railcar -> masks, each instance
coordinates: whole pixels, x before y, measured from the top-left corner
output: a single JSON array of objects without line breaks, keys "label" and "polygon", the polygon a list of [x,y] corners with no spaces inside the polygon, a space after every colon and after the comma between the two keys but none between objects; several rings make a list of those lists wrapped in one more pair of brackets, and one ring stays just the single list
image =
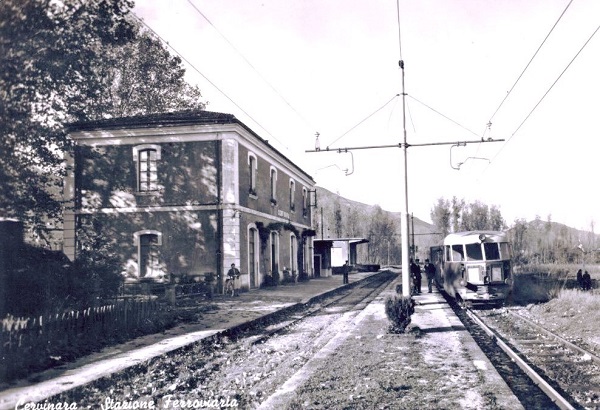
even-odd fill
[{"label": "railcar", "polygon": [[512,289],[513,280],[511,258],[511,248],[505,233],[498,231],[468,231],[449,234],[444,239],[442,244],[430,248],[430,260],[436,267],[436,280],[437,286],[451,297],[456,299],[464,305],[501,305],[505,303]]}]

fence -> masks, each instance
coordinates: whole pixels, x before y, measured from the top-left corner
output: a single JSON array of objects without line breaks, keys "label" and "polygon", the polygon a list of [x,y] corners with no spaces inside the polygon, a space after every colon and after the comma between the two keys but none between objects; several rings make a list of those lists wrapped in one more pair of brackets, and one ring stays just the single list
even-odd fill
[{"label": "fence", "polygon": [[155,300],[148,299],[144,300],[127,299],[120,300],[113,304],[77,311],[66,312],[61,314],[45,315],[33,318],[17,318],[9,316],[2,320],[2,329],[0,333],[0,380],[9,381],[26,375],[81,356],[112,342],[123,341],[140,334],[158,330],[157,326],[161,326],[161,305]]}]

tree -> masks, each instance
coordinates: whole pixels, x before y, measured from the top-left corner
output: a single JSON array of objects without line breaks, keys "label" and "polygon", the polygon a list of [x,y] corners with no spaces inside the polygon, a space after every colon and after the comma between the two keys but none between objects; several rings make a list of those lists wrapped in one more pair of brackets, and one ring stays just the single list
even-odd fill
[{"label": "tree", "polygon": [[512,243],[513,255],[518,262],[527,262],[526,249],[526,243],[525,239],[528,225],[524,219],[516,219],[512,228],[509,232],[510,234],[510,242]]},{"label": "tree", "polygon": [[455,196],[452,199],[452,212],[451,216],[452,224],[452,231],[455,232],[459,231],[461,226],[461,214],[465,204],[464,198],[459,201]]},{"label": "tree", "polygon": [[393,248],[394,242],[394,236],[397,230],[396,221],[391,217],[389,213],[385,211],[379,206],[375,205],[373,214],[370,219],[369,232],[370,233],[369,238],[370,242],[369,244],[371,261],[377,263],[383,263],[387,261],[387,253]]},{"label": "tree", "polygon": [[0,207],[6,216],[17,216],[39,224],[41,219],[38,215],[45,214],[54,217],[60,213],[60,204],[56,195],[58,182],[53,176],[62,172],[62,153],[69,145],[63,129],[63,122],[69,119],[69,107],[80,105],[86,100],[85,86],[92,78],[91,64],[100,59],[97,43],[119,43],[129,40],[133,32],[125,17],[132,5],[130,1],[71,1],[59,2],[48,0],[7,0],[0,3],[0,52],[2,56],[0,74],[0,129],[3,139],[3,148],[0,155]]},{"label": "tree", "polygon": [[102,93],[96,93],[89,99],[85,109],[85,119],[96,119],[110,117],[122,117],[193,109],[197,110],[206,108],[201,99],[201,91],[185,82],[185,70],[179,57],[171,55],[162,43],[141,26],[135,24],[135,36],[133,40],[121,46],[106,45],[103,59],[94,68],[94,74],[101,82]]},{"label": "tree", "polygon": [[507,228],[506,224],[498,207],[494,205],[490,206],[479,201],[472,202],[467,204],[464,199],[459,200],[454,196],[451,201],[440,198],[434,206],[430,214],[434,224],[444,236],[450,231],[455,232],[473,230],[503,230]]},{"label": "tree", "polygon": [[495,230],[503,230],[508,228],[505,221],[501,214],[500,209],[496,205],[492,205],[489,209],[489,219],[490,229]]},{"label": "tree", "polygon": [[43,235],[46,219],[61,217],[60,191],[64,170],[63,153],[70,148],[65,125],[71,122],[126,115],[155,113],[185,108],[204,109],[199,90],[186,84],[180,58],[171,56],[159,42],[131,21],[132,0],[5,0],[0,3],[0,130],[3,140],[3,148],[0,153],[0,216],[21,218]]},{"label": "tree", "polygon": [[476,201],[463,207],[462,213],[461,230],[469,231],[470,230],[481,230],[490,229],[489,212],[489,206],[478,201]]},{"label": "tree", "polygon": [[430,213],[431,220],[438,230],[445,237],[450,231],[451,212],[450,205],[449,201],[442,198],[439,198],[437,202],[434,206]]}]

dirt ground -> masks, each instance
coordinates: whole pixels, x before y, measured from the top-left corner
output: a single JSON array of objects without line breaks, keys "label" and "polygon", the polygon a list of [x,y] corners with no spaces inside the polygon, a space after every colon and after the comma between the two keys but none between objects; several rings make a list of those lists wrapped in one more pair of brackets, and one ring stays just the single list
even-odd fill
[{"label": "dirt ground", "polygon": [[[495,383],[486,379],[482,370],[487,365],[471,354],[462,332],[454,331],[454,325],[440,322],[436,312],[421,312],[424,321],[411,324],[404,334],[391,334],[383,303],[388,289],[363,310],[338,311],[330,310],[309,318],[260,343],[251,337],[235,341],[223,340],[209,347],[196,346],[133,368],[128,371],[56,398],[51,401],[77,402],[79,408],[98,408],[109,400],[115,408],[152,403],[159,408],[175,408],[175,401],[199,408],[212,403],[219,408],[262,409],[354,409],[358,408],[381,409],[486,409],[519,408],[507,406]],[[435,325],[426,332],[418,326]]]}]

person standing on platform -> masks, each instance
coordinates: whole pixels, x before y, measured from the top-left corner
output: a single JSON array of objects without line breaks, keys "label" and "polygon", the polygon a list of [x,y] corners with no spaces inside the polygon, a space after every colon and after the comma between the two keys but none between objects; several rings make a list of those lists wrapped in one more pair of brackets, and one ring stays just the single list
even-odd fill
[{"label": "person standing on platform", "polygon": [[436,269],[434,265],[428,260],[430,259],[426,259],[425,262],[425,271],[427,278],[428,289],[428,293],[432,293],[433,283],[433,282],[435,278]]},{"label": "person standing on platform", "polygon": [[343,284],[348,284],[349,282],[349,274],[350,266],[348,265],[348,261],[346,260],[344,265],[343,266],[343,272],[342,270],[343,276]]},{"label": "person standing on platform", "polygon": [[411,259],[410,267],[410,271],[412,276],[413,282],[413,293],[416,294],[421,293],[421,270],[418,264],[416,263]]}]

